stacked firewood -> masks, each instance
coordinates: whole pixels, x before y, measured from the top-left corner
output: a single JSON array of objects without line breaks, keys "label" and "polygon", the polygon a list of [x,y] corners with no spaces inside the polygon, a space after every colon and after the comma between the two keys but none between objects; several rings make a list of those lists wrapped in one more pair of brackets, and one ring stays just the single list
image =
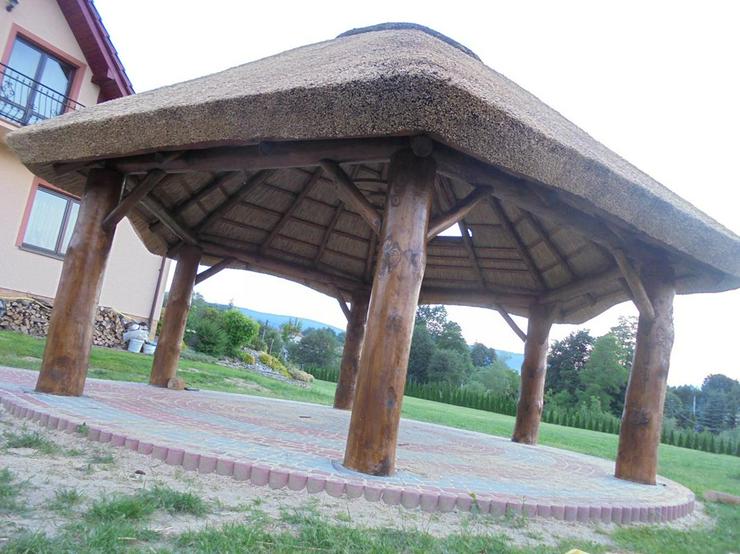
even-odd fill
[{"label": "stacked firewood", "polygon": [[[47,335],[52,306],[50,303],[42,299],[25,297],[17,298],[0,298],[0,329],[4,329],[16,331],[29,335],[42,337]],[[108,307],[100,307],[97,312],[95,320],[93,342],[96,346],[115,347],[124,347],[123,335],[127,325],[134,321]]]}]

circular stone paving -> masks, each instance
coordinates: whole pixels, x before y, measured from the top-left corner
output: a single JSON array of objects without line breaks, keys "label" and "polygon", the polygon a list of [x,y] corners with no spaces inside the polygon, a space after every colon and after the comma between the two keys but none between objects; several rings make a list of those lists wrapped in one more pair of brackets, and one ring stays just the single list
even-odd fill
[{"label": "circular stone paving", "polygon": [[373,477],[351,471],[341,466],[350,413],[312,404],[217,392],[172,391],[139,384],[88,379],[84,397],[62,397],[32,392],[37,373],[0,367],[0,394],[3,406],[15,416],[27,418],[47,427],[76,432],[82,423],[88,439],[128,448],[191,471],[213,472],[258,485],[357,498],[431,511],[472,510],[499,515],[509,511],[535,516],[581,521],[596,520],[619,523],[668,521],[692,512],[695,496],[683,486],[659,476],[657,486],[640,485],[613,478],[614,465],[611,461],[548,447],[516,444],[504,438],[403,419],[400,426],[396,475],[389,477]]}]

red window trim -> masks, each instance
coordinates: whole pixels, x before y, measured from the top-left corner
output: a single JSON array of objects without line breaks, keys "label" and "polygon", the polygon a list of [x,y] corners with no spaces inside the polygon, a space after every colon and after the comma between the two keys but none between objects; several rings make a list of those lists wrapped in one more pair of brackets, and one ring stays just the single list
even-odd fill
[{"label": "red window trim", "polygon": [[[80,198],[65,191],[37,177],[34,177],[31,188],[24,211],[16,241],[16,247],[29,251],[31,250],[23,246],[23,241],[30,217],[38,188],[45,188],[56,193],[79,202]],[[33,250],[34,253],[39,253],[46,256],[45,253]]]},{"label": "red window trim", "polygon": [[18,36],[40,48],[57,58],[68,64],[74,68],[74,73],[68,94],[69,98],[74,101],[78,101],[79,95],[84,77],[87,67],[85,63],[61,50],[42,38],[13,22],[11,26],[7,41],[0,61],[6,65],[9,60],[14,42]]}]

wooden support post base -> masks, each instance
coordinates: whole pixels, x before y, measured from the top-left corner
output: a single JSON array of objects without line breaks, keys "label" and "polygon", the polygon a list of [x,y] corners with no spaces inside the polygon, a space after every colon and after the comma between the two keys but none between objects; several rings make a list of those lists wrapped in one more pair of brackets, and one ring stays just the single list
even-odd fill
[{"label": "wooden support post base", "polygon": [[398,429],[416,308],[426,263],[426,240],[436,168],[433,157],[419,158],[409,150],[397,152],[391,159],[389,170],[389,189],[381,235],[381,246],[375,273],[369,309],[365,342],[362,350],[356,390],[345,455],[344,464],[348,468],[372,475],[388,475],[394,472]]},{"label": "wooden support post base", "polygon": [[340,373],[334,399],[334,408],[348,410],[352,408],[359,365],[364,340],[369,298],[367,294],[356,293],[352,298],[350,313],[346,331],[345,342],[340,369]]},{"label": "wooden support post base", "polygon": [[672,313],[675,293],[675,278],[672,268],[667,264],[655,261],[642,267],[640,274],[645,290],[654,310],[653,319],[641,313],[638,324],[636,347],[624,404],[615,473],[616,477],[635,482],[654,485],[656,481],[658,447],[660,439],[667,379],[674,336]]},{"label": "wooden support post base", "polygon": [[82,394],[87,373],[93,334],[93,324],[100,294],[102,279],[115,232],[115,226],[104,231],[101,223],[118,202],[123,180],[119,173],[106,169],[90,169],[82,198],[77,221],[67,250],[51,316],[42,365],[35,391],[61,395],[78,396]]},{"label": "wooden support post base", "polygon": [[162,387],[167,387],[169,380],[176,376],[180,353],[190,306],[193,289],[202,252],[200,248],[192,245],[184,244],[180,250],[173,280],[170,291],[159,340],[155,351],[150,380],[151,385]]},{"label": "wooden support post base", "polygon": [[549,332],[552,326],[554,310],[549,305],[533,304],[530,309],[525,345],[524,359],[521,370],[521,384],[515,426],[511,441],[533,445],[537,443],[543,407]]}]

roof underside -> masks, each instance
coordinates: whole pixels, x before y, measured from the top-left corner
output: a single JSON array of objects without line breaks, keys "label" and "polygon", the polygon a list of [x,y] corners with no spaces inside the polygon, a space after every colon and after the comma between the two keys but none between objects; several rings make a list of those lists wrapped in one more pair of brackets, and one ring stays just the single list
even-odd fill
[{"label": "roof underside", "polygon": [[408,136],[425,134],[434,138],[439,173],[435,184],[434,217],[448,210],[475,188],[487,187],[491,193],[459,222],[460,236],[437,237],[430,242],[421,301],[502,308],[526,316],[531,301],[558,301],[560,322],[580,323],[630,296],[609,250],[616,245],[638,264],[644,256],[666,256],[677,273],[679,292],[719,291],[740,286],[740,239],[611,152],[541,102],[466,53],[419,30],[390,30],[349,36],[295,50],[196,80],[110,102],[17,131],[9,135],[9,142],[33,172],[74,193],[81,193],[87,164],[104,163],[130,175],[131,188],[149,171],[162,170],[168,173],[130,217],[150,251],[170,254],[183,241],[203,245],[209,263],[232,258],[231,265],[292,278],[329,294],[343,294],[369,287],[378,243],[372,230],[318,167],[322,157],[336,160],[380,213],[385,205],[387,161],[394,150],[408,145]]}]

